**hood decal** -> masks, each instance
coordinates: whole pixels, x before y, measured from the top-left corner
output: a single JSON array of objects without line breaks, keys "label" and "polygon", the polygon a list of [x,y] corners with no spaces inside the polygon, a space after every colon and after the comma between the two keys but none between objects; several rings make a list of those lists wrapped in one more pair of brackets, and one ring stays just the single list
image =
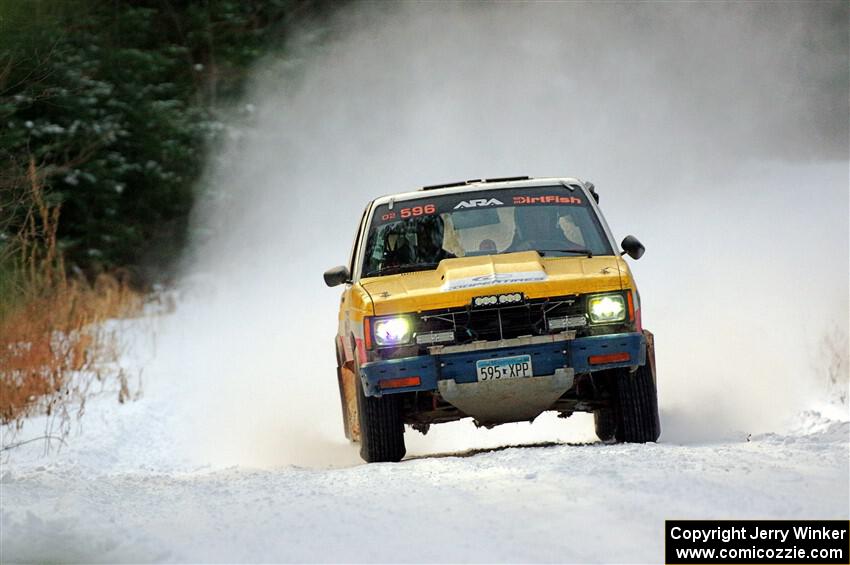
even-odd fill
[{"label": "hood decal", "polygon": [[489,273],[478,276],[446,280],[440,289],[443,292],[503,284],[510,284],[545,281],[547,278],[546,272],[537,270],[539,271],[533,271],[502,273]]}]

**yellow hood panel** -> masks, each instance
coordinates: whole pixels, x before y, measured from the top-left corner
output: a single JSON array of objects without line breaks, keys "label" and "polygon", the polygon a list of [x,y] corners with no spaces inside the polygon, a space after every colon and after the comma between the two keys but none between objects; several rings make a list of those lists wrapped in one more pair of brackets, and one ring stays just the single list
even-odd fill
[{"label": "yellow hood panel", "polygon": [[456,307],[468,305],[473,297],[483,295],[522,292],[529,298],[620,290],[622,286],[620,275],[621,257],[604,256],[590,258],[579,256],[541,258],[534,250],[516,253],[443,260],[436,270],[416,272],[362,279],[360,283],[370,295],[374,303],[376,315],[381,315]]}]

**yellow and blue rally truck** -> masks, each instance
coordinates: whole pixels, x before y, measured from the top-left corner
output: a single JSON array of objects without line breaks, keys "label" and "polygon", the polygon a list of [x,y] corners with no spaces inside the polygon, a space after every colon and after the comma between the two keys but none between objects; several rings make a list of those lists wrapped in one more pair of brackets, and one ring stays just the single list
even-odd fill
[{"label": "yellow and blue rally truck", "polygon": [[378,198],[369,203],[361,219],[348,264],[328,270],[323,277],[328,286],[346,285],[341,298],[336,346],[339,386],[346,437],[361,444],[361,455],[366,462],[400,461],[405,454],[404,436],[405,424],[425,434],[430,425],[471,417],[479,427],[532,420],[544,411],[556,411],[564,418],[577,411],[593,412],[598,438],[608,442],[654,442],[660,435],[652,334],[642,328],[640,296],[623,254],[639,259],[645,247],[632,235],[622,240],[620,251],[601,213],[594,184],[574,178],[511,177],[450,183]]}]

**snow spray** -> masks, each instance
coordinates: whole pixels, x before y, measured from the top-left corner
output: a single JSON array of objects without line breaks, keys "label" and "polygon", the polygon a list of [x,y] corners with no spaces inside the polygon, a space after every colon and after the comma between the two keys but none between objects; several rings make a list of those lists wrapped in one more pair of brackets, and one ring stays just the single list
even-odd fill
[{"label": "snow spray", "polygon": [[[186,298],[159,344],[163,359],[181,359],[172,376],[186,383],[181,402],[198,457],[205,462],[264,466],[354,464],[359,458],[343,437],[333,347],[340,290],[323,286],[322,271],[347,261],[358,221],[367,202],[375,196],[458,179],[509,176],[577,176],[596,183],[604,212],[618,239],[632,232],[647,246],[645,257],[632,263],[642,297],[645,326],[655,332],[664,442],[696,442],[777,429],[787,418],[819,401],[825,378],[817,351],[823,335],[842,335],[838,353],[846,359],[848,304],[848,212],[847,4],[716,4],[554,3],[550,4],[366,3],[342,11],[330,22],[293,40],[282,56],[259,65],[253,86],[236,111],[249,116],[213,154],[194,222],[195,241],[181,286]],[[581,414],[564,421],[544,415],[536,422],[476,431],[469,422],[434,427],[426,437],[408,429],[408,453],[417,454],[538,441],[591,441],[593,419]]]}]

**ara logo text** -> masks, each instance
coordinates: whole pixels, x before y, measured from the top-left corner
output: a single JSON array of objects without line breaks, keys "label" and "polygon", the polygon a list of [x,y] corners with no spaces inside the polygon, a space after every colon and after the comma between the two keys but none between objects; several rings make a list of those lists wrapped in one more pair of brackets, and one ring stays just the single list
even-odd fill
[{"label": "ara logo text", "polygon": [[494,198],[489,199],[473,199],[466,201],[462,201],[455,206],[454,209],[471,208],[477,207],[496,206],[500,206],[504,203]]}]

